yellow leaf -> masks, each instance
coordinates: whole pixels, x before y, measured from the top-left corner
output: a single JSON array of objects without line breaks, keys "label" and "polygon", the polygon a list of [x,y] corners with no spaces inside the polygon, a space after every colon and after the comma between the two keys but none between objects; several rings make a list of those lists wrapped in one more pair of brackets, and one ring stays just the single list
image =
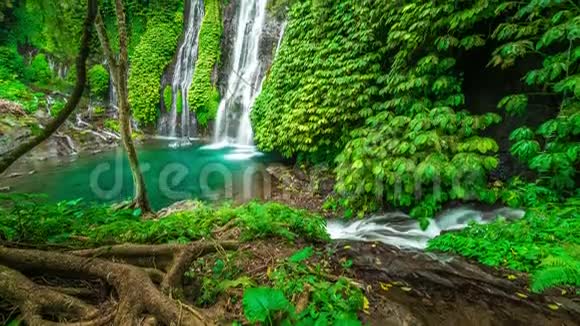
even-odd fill
[{"label": "yellow leaf", "polygon": [[505,277],[509,280],[513,280],[517,279],[517,276],[513,275],[514,274],[510,274]]},{"label": "yellow leaf", "polygon": [[406,292],[408,292],[412,290],[412,288],[408,287],[401,287],[401,291],[402,290]]},{"label": "yellow leaf", "polygon": [[566,295],[567,293],[568,292],[564,289],[561,290],[561,295]]},{"label": "yellow leaf", "polygon": [[379,282],[380,287],[385,291],[391,290],[390,289],[392,286],[392,284],[388,283]]},{"label": "yellow leaf", "polygon": [[548,304],[548,308],[550,308],[552,310],[558,310],[559,308],[557,304]]},{"label": "yellow leaf", "polygon": [[342,248],[346,249],[350,249],[352,247],[350,245],[346,245]]},{"label": "yellow leaf", "polygon": [[363,312],[366,314],[370,314],[369,309],[369,302],[366,296],[364,296],[363,299]]},{"label": "yellow leaf", "polygon": [[270,277],[272,271],[270,266],[268,266],[267,271],[267,276]]},{"label": "yellow leaf", "polygon": [[527,298],[528,296],[522,293],[518,292],[516,292],[516,295],[521,298]]}]

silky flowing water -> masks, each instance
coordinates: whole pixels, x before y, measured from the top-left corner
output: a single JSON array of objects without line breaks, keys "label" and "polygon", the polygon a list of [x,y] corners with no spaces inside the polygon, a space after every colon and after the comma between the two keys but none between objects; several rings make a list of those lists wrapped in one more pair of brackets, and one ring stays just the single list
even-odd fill
[{"label": "silky flowing water", "polygon": [[434,238],[445,231],[458,230],[464,228],[471,222],[482,224],[491,222],[497,218],[515,219],[523,217],[525,211],[516,209],[502,208],[486,211],[463,207],[443,211],[430,222],[428,227],[424,231],[420,226],[418,221],[403,213],[395,212],[388,213],[350,222],[334,220],[328,222],[327,231],[332,239],[336,239],[360,241],[376,241],[402,248],[425,249],[429,240]]},{"label": "silky flowing water", "polygon": [[[141,146],[138,150],[139,157],[152,205],[156,210],[165,207],[175,202],[187,199],[197,199],[210,201],[225,200],[243,201],[253,198],[260,198],[268,194],[270,181],[265,169],[267,164],[277,160],[277,157],[254,152],[247,156],[241,149],[225,146],[213,148],[200,143],[176,148],[169,147],[169,141],[156,141]],[[16,166],[17,171],[25,172],[24,176],[13,178],[0,178],[0,187],[9,186],[12,192],[43,193],[48,194],[48,200],[53,202],[81,198],[92,202],[111,203],[131,198],[133,192],[132,179],[125,153],[121,147],[117,150],[79,158],[71,162],[55,161],[37,162],[28,166]],[[35,174],[25,174],[33,169]]]}]

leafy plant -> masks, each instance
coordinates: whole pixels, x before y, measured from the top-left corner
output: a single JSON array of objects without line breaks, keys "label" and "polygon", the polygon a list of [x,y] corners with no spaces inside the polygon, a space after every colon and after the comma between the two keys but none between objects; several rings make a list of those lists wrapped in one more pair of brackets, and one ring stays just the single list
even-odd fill
[{"label": "leafy plant", "polygon": [[51,80],[52,76],[52,72],[49,65],[45,55],[43,54],[38,54],[33,58],[31,63],[25,70],[25,78],[30,82],[38,83],[42,85],[46,85]]},{"label": "leafy plant", "polygon": [[[311,246],[298,251],[268,274],[271,282],[271,287],[252,288],[245,290],[243,300],[245,317],[251,322],[263,322],[267,324],[299,325],[362,325],[355,314],[363,308],[364,297],[361,290],[344,278],[340,278],[336,281],[330,281],[326,279],[323,265],[324,255],[320,252],[315,252]],[[297,307],[286,299],[299,296],[308,296],[307,306]],[[307,261],[315,256],[321,260],[317,263]]]},{"label": "leafy plant", "polygon": [[155,16],[150,19],[146,30],[142,36],[131,57],[131,71],[128,82],[129,94],[129,99],[133,111],[133,115],[138,122],[144,125],[150,125],[156,122],[158,115],[159,106],[161,101],[160,80],[166,65],[170,63],[176,48],[178,39],[181,29],[183,17],[180,15],[175,15],[172,21]]},{"label": "leafy plant", "polygon": [[103,65],[100,64],[92,66],[89,70],[88,73],[89,86],[92,93],[98,98],[103,99],[107,95],[109,87],[109,74],[106,68]]},{"label": "leafy plant", "polygon": [[492,266],[508,267],[516,270],[532,273],[532,290],[541,291],[548,287],[560,285],[569,285],[578,286],[578,265],[579,261],[578,248],[580,244],[580,198],[577,196],[569,198],[565,203],[537,203],[537,207],[528,209],[524,217],[514,221],[498,220],[486,225],[472,224],[462,231],[443,234],[429,242],[428,249],[456,253],[479,261],[484,264]]},{"label": "leafy plant", "polygon": [[[75,244],[75,238],[86,238],[85,245],[129,242],[140,243],[164,243],[173,241],[184,242],[212,236],[211,231],[231,221],[232,225],[241,229],[241,241],[250,241],[260,238],[278,237],[292,242],[298,238],[314,241],[328,241],[324,218],[299,210],[295,210],[277,203],[258,204],[252,203],[237,207],[227,205],[217,208],[206,206],[200,203],[195,210],[176,213],[160,220],[140,220],[140,211],[126,210],[113,210],[108,206],[83,203],[81,199],[55,204],[47,203],[40,198],[18,195],[1,195],[0,200],[0,237],[13,241],[36,243],[66,243]],[[29,216],[36,216],[31,220]]]},{"label": "leafy plant", "polygon": [[260,322],[267,322],[268,325],[273,325],[274,315],[275,313],[291,311],[292,307],[289,301],[285,298],[284,293],[280,290],[261,287],[263,288],[252,288],[248,289],[244,292],[243,303],[245,316],[251,323]]},{"label": "leafy plant", "polygon": [[533,275],[532,291],[536,292],[541,292],[546,289],[554,286],[565,285],[575,286],[580,288],[580,246],[574,245],[569,248],[565,248],[557,251],[543,259],[537,270]]},{"label": "leafy plant", "polygon": [[[561,104],[553,109],[558,112],[555,118],[547,120],[535,130],[528,128],[520,128],[513,131],[510,138],[513,142],[511,153],[526,164],[540,176],[539,183],[567,195],[576,188],[576,172],[580,159],[580,145],[576,139],[580,133],[580,51],[580,47],[574,45],[580,40],[580,7],[561,1],[530,1],[496,8],[506,9],[509,15],[506,22],[497,26],[492,37],[500,41],[507,42],[496,49],[490,63],[495,66],[507,67],[515,65],[519,60],[532,54],[537,55],[543,60],[541,67],[528,70],[522,79],[528,87],[542,90],[541,95],[551,95],[558,99]],[[532,92],[507,96],[501,100],[498,106],[506,109],[509,114],[523,114],[527,111],[528,101],[536,95]]]}]

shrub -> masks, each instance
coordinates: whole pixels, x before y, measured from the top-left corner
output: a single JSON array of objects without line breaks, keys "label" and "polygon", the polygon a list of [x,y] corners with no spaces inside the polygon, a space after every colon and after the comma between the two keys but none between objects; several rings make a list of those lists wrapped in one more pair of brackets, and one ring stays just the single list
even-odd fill
[{"label": "shrub", "polygon": [[97,64],[90,68],[88,74],[89,86],[92,94],[103,100],[107,96],[109,87],[109,73],[105,67],[101,64]]},{"label": "shrub", "polygon": [[539,207],[529,208],[522,219],[509,222],[501,219],[485,225],[472,224],[463,230],[456,232],[449,232],[437,237],[429,242],[428,250],[456,253],[490,266],[506,267],[520,271],[532,273],[532,290],[538,292],[552,286],[565,285],[580,286],[579,258],[580,254],[580,197],[576,196],[569,199],[564,203],[538,203]]},{"label": "shrub", "polygon": [[167,64],[170,62],[176,49],[179,32],[176,26],[181,27],[182,23],[177,21],[171,24],[157,21],[150,21],[146,30],[135,49],[132,59],[131,71],[128,82],[129,92],[129,100],[131,104],[134,118],[140,123],[144,125],[150,125],[155,123],[158,116],[160,100],[160,84],[161,76]]},{"label": "shrub", "polygon": [[49,83],[52,77],[52,72],[49,65],[45,55],[43,54],[37,54],[33,59],[30,65],[26,69],[26,79],[31,82],[42,84],[44,85]]},{"label": "shrub", "polygon": [[209,121],[215,119],[219,104],[219,93],[217,89],[211,82],[211,77],[214,67],[218,61],[220,56],[220,41],[223,29],[221,20],[219,0],[204,0],[205,8],[205,15],[202,24],[199,36],[199,40],[198,57],[191,87],[188,98],[190,109],[196,112],[197,119],[200,126],[207,127]]}]

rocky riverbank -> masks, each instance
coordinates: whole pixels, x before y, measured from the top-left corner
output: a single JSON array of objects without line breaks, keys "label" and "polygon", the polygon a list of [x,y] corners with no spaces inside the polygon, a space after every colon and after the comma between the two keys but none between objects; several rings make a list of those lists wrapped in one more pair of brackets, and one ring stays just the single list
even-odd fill
[{"label": "rocky riverbank", "polygon": [[[6,172],[5,176],[16,176],[32,172],[31,166],[36,163],[48,160],[68,160],[77,155],[88,155],[104,151],[118,146],[120,138],[109,121],[114,121],[114,113],[103,111],[96,115],[94,111],[82,110],[83,113],[78,113],[65,122],[61,128],[48,139],[21,158],[19,164],[15,164]],[[0,156],[4,153],[25,141],[52,119],[46,112],[40,110],[33,114],[27,114],[19,104],[4,100],[0,100]]]}]

